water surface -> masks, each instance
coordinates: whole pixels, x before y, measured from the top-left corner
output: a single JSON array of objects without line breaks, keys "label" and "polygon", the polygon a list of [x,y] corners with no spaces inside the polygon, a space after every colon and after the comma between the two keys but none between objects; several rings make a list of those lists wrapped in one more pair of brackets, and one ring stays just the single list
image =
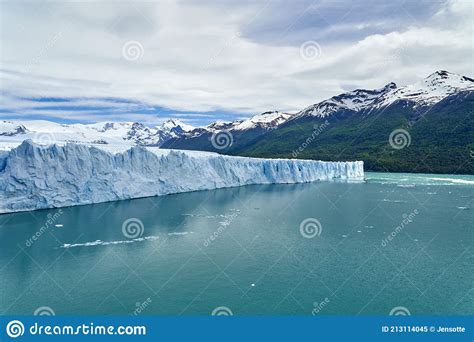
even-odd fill
[{"label": "water surface", "polygon": [[[365,182],[321,182],[287,185],[258,185],[58,209],[4,215],[0,216],[0,314],[32,314],[38,307],[47,306],[58,315],[124,314],[171,315],[208,315],[217,307],[226,307],[236,315],[349,315],[388,314],[394,307],[405,307],[413,315],[458,315],[473,314],[473,265],[472,242],[474,182],[474,176],[456,176],[367,173]],[[131,225],[125,236],[122,228],[127,219]],[[300,227],[303,221],[310,225]]]}]

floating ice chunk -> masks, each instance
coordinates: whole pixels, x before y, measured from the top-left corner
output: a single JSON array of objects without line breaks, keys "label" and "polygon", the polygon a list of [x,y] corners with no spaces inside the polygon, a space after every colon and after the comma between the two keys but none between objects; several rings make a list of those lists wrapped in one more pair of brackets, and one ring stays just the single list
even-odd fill
[{"label": "floating ice chunk", "polygon": [[137,238],[129,240],[107,241],[97,240],[90,242],[71,244],[64,244],[59,247],[62,248],[68,248],[81,247],[102,246],[113,245],[124,244],[128,244],[138,242],[147,241],[151,241],[155,240],[159,238],[158,236],[147,236],[145,237]]}]

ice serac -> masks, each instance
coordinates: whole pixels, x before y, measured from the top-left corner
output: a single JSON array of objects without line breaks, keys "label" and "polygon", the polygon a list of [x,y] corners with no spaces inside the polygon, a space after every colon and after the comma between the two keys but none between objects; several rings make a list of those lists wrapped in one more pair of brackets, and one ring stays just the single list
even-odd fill
[{"label": "ice serac", "polygon": [[0,213],[87,204],[192,191],[255,184],[284,183],[297,183],[335,179],[361,179],[363,175],[363,163],[359,161],[353,162],[329,162],[302,160],[276,159],[263,159],[227,156],[212,153],[168,150],[138,146],[122,151],[76,144],[40,146],[27,139],[21,145],[0,154]]}]

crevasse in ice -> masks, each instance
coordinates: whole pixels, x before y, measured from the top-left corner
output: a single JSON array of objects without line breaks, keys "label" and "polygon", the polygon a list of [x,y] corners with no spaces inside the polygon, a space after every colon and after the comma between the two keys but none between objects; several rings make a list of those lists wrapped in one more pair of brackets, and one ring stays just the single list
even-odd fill
[{"label": "crevasse in ice", "polygon": [[264,159],[228,156],[205,152],[166,150],[141,147],[133,147],[124,151],[116,151],[76,144],[40,146],[27,139],[20,145],[8,151],[1,151],[0,156],[0,213],[87,204],[191,191],[230,187],[253,184],[288,183],[299,183],[335,179],[360,179],[364,177],[363,162],[332,162],[286,159]]}]

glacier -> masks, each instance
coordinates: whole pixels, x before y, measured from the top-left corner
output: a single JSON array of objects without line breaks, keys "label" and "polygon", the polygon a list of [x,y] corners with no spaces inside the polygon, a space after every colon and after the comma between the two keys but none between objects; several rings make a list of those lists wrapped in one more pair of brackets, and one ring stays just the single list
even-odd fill
[{"label": "glacier", "polygon": [[331,162],[290,159],[265,159],[229,156],[208,152],[170,150],[148,147],[136,146],[119,149],[112,147],[98,147],[74,143],[46,145],[39,145],[29,140],[25,140],[21,144],[6,151],[0,151],[0,213],[5,213],[71,206],[162,195],[184,192],[256,184],[287,183],[298,183],[337,179],[364,179],[363,161],[345,162]]}]

